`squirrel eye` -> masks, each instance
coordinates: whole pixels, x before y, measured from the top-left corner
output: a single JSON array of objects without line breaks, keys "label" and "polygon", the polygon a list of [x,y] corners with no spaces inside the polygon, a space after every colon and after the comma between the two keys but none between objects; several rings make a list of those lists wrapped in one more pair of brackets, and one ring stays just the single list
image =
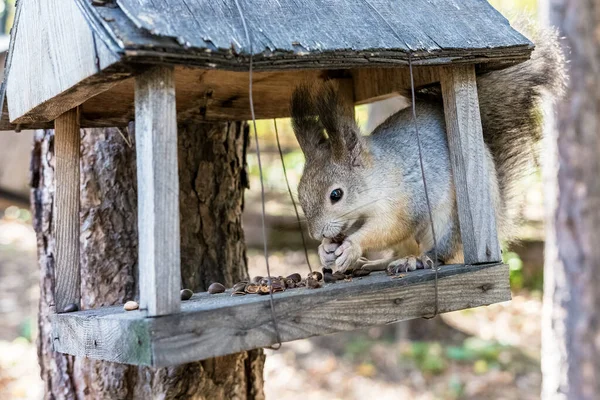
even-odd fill
[{"label": "squirrel eye", "polygon": [[334,203],[338,201],[342,198],[343,194],[343,193],[342,189],[338,189],[340,188],[333,190],[330,194],[330,200]]}]

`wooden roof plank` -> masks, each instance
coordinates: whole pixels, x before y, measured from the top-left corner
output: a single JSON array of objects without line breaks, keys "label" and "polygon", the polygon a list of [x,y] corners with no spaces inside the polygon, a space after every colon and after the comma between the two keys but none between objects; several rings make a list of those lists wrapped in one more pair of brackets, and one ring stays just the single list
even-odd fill
[{"label": "wooden roof plank", "polygon": [[[19,5],[20,23],[15,35],[6,87],[9,112],[12,121],[19,123],[28,122],[29,117],[21,118],[32,112],[43,118],[52,119],[66,111],[79,105],[89,98],[112,85],[120,77],[117,70],[103,77],[102,73],[119,62],[119,57],[112,53],[90,28],[75,3],[70,1],[56,0],[37,1],[33,0],[20,0]],[[68,101],[57,101],[64,93],[63,100],[68,97]]]},{"label": "wooden roof plank", "polygon": [[[310,52],[348,50],[361,51],[383,49],[410,50],[424,52],[433,52],[446,49],[465,50],[530,45],[529,41],[511,28],[507,20],[484,0],[406,0],[399,2],[384,0],[347,0],[343,2],[317,1],[299,3],[292,0],[239,0],[253,40],[253,53],[266,55],[276,52],[288,52],[299,55]],[[166,2],[150,2],[139,0],[118,0],[118,4],[125,13],[139,27],[155,35],[175,38],[182,46],[200,49],[231,51],[235,54],[249,54],[250,48],[244,33],[240,15],[234,2],[210,2],[195,0],[173,0]]]}]

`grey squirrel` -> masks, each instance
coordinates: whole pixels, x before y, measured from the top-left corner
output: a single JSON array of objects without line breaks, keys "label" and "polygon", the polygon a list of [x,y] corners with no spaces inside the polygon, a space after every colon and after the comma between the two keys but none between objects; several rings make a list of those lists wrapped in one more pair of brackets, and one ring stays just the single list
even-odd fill
[{"label": "grey squirrel", "polygon": [[[342,271],[359,267],[377,270],[403,271],[430,267],[434,256],[433,241],[418,156],[418,151],[410,107],[391,116],[368,136],[362,136],[356,123],[338,99],[335,84],[324,84],[317,88],[306,85],[299,85],[293,93],[290,107],[294,132],[306,159],[304,170],[298,188],[299,201],[306,217],[311,236],[321,241],[319,255],[323,266],[335,266]],[[538,108],[544,94],[559,95],[565,84],[564,60],[554,32],[540,32],[536,47],[529,60],[505,69],[482,74],[477,77],[478,92],[484,140],[491,172],[489,185],[496,213],[500,240],[510,240],[515,217],[516,183],[525,173],[533,157],[533,145],[542,137]],[[416,112],[437,242],[437,256],[440,263],[461,263],[463,259],[441,94],[439,86],[417,93]],[[362,255],[367,251],[396,249],[402,242],[413,239],[418,243],[421,254],[408,256],[396,254],[393,258],[373,261],[366,260]]]}]

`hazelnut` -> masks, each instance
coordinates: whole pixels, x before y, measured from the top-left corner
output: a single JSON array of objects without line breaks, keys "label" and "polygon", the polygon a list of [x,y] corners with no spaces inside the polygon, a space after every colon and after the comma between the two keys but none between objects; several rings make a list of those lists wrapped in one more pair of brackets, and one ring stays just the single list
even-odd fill
[{"label": "hazelnut", "polygon": [[337,271],[332,274],[332,277],[337,280],[344,280],[346,277],[343,272]]},{"label": "hazelnut", "polygon": [[306,286],[311,289],[316,289],[321,287],[322,286],[320,282],[317,280],[311,277],[308,277],[306,281]]},{"label": "hazelnut", "polygon": [[225,286],[220,283],[216,282],[210,285],[208,289],[208,293],[212,294],[216,294],[225,292],[226,289]]},{"label": "hazelnut", "polygon": [[302,279],[300,274],[298,273],[294,273],[290,275],[285,279],[290,279],[292,280],[296,283],[300,282]]},{"label": "hazelnut", "polygon": [[323,279],[323,275],[322,273],[317,271],[313,271],[308,275],[309,277],[314,279],[318,281],[321,281]]},{"label": "hazelnut", "polygon": [[62,312],[64,313],[68,313],[75,312],[79,310],[79,306],[78,305],[74,303],[69,303],[71,304],[66,305]]},{"label": "hazelnut", "polygon": [[190,299],[193,295],[193,291],[189,289],[184,289],[180,291],[180,297],[182,301],[185,301]]},{"label": "hazelnut", "polygon": [[258,293],[260,289],[259,285],[258,285],[254,283],[248,283],[245,288],[245,292],[249,294],[254,294]]},{"label": "hazelnut", "polygon": [[125,311],[130,311],[135,310],[139,308],[139,304],[137,302],[133,301],[127,301],[124,305],[124,307],[123,307]]},{"label": "hazelnut", "polygon": [[371,272],[370,270],[364,269],[355,269],[354,271],[353,269],[352,276],[355,277],[361,277],[369,275]]},{"label": "hazelnut", "polygon": [[295,288],[296,286],[296,282],[294,280],[290,279],[285,279],[285,284],[286,288]]},{"label": "hazelnut", "polygon": [[273,282],[271,286],[272,288],[272,292],[274,293],[281,292],[285,291],[285,284],[281,281],[278,280],[278,281]]},{"label": "hazelnut", "polygon": [[261,295],[269,294],[270,293],[270,289],[269,285],[266,285],[262,284],[259,286],[259,290],[257,293]]}]

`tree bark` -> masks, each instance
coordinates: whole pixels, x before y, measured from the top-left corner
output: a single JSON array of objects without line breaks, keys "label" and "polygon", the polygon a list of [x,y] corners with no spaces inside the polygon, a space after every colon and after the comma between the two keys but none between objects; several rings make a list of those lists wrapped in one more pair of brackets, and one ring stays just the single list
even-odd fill
[{"label": "tree bark", "polygon": [[549,5],[550,23],[558,27],[570,60],[568,67],[570,79],[567,95],[556,105],[556,129],[549,129],[545,191],[548,209],[545,272],[543,333],[542,344],[543,399],[596,399],[600,397],[600,299],[600,181],[600,117],[598,113],[600,104],[600,0],[553,0]]},{"label": "tree bark", "polygon": [[[49,318],[53,298],[54,240],[52,235],[54,182],[53,131],[37,131],[32,161],[32,203],[41,272],[41,298],[40,302],[38,351],[46,399],[148,399],[153,398],[218,399],[262,399],[264,354],[259,350],[168,368],[152,369],[66,356],[52,351]],[[180,204],[182,257],[182,285],[195,291],[205,290],[214,280],[229,285],[247,275],[247,264],[241,220],[244,189],[246,185],[245,155],[248,133],[246,125],[241,123],[204,124],[189,122],[179,127]],[[119,304],[137,297],[137,217],[134,140],[136,135],[114,129],[91,129],[82,131],[81,162],[81,303],[83,309]],[[121,135],[129,139],[130,145]]]}]

